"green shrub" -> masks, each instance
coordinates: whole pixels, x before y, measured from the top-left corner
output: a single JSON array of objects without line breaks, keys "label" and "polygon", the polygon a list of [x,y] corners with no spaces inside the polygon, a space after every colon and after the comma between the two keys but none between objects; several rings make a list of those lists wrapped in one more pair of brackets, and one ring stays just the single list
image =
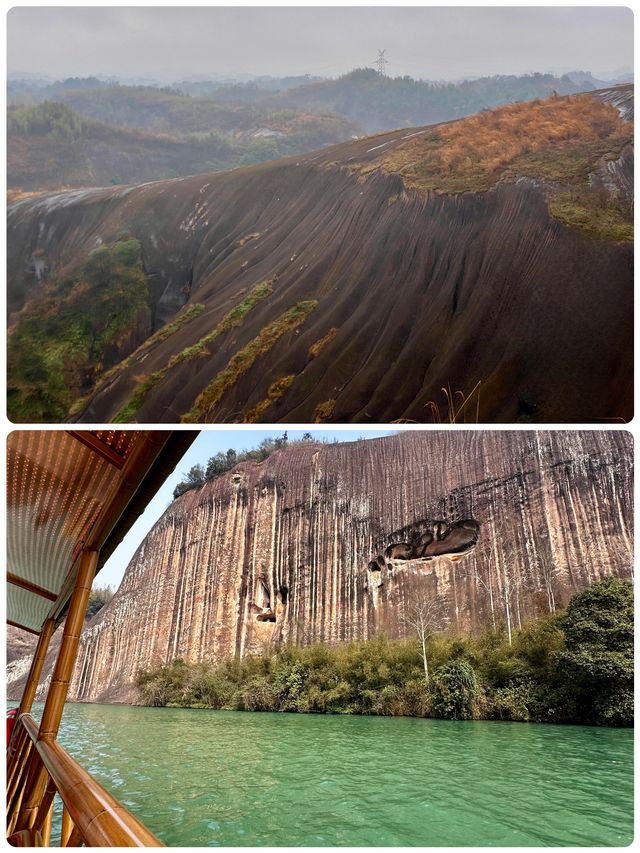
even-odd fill
[{"label": "green shrub", "polygon": [[300,659],[289,663],[285,662],[277,667],[273,679],[273,687],[278,700],[278,706],[280,710],[289,711],[301,711],[301,699],[308,674],[308,669]]},{"label": "green shrub", "polygon": [[466,660],[458,659],[437,669],[432,679],[433,701],[434,716],[454,720],[466,720],[473,718],[473,706],[478,687],[475,673],[473,668]]},{"label": "green shrub", "polygon": [[279,709],[277,690],[266,675],[254,675],[245,685],[240,688],[236,694],[235,701],[235,706],[237,710],[251,711],[273,711]]},{"label": "green shrub", "polygon": [[148,303],[149,294],[148,279],[143,270],[140,242],[128,239],[101,248],[91,254],[74,274],[56,277],[49,281],[44,291],[25,305],[8,339],[9,376],[8,381],[9,416],[15,422],[57,422],[64,421],[75,399],[91,388],[108,355],[118,344],[119,338],[133,327],[140,313]]},{"label": "green shrub", "polygon": [[512,721],[527,722],[537,718],[540,712],[535,686],[532,681],[525,681],[496,689],[487,701],[486,715],[492,719],[508,720]]},{"label": "green shrub", "polygon": [[44,136],[48,135],[59,141],[69,142],[78,139],[82,136],[84,122],[80,115],[70,107],[62,103],[50,101],[44,101],[43,103],[31,106],[16,107],[8,111],[8,132],[22,135],[37,135]]},{"label": "green shrub", "polygon": [[476,636],[456,637],[440,634],[431,639],[428,652],[433,675],[428,686],[425,682],[418,639],[389,641],[386,637],[334,645],[315,644],[305,647],[286,645],[269,654],[227,659],[218,664],[205,661],[189,666],[180,661],[138,673],[139,701],[151,705],[178,704],[199,707],[318,713],[425,716],[455,720],[488,719],[519,721],[579,722],[602,725],[630,725],[633,718],[633,627],[632,591],[630,583],[610,578],[573,598],[566,613],[530,621],[514,632],[512,646],[501,631],[489,630]]},{"label": "green shrub", "polygon": [[634,629],[633,620],[633,588],[630,581],[608,578],[595,584],[573,597],[560,624],[565,636],[565,649],[557,653],[556,659],[561,695],[560,703],[569,702],[571,707],[578,707],[579,719],[585,723],[631,725],[633,716],[633,681],[634,667],[633,644]]}]

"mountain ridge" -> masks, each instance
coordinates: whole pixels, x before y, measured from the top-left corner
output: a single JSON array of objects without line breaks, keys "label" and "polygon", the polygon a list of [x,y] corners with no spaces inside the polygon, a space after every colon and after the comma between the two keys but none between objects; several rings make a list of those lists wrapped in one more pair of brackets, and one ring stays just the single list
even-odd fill
[{"label": "mountain ridge", "polygon": [[[227,172],[122,188],[49,195],[14,203],[10,209],[10,306],[19,313],[33,288],[36,264],[49,273],[125,233],[140,241],[143,267],[153,282],[152,328],[176,321],[177,332],[149,346],[139,339],[120,366],[100,380],[88,399],[75,405],[72,420],[153,422],[242,420],[255,413],[271,422],[430,420],[429,402],[446,407],[440,387],[448,384],[467,395],[481,382],[480,420],[588,421],[630,417],[631,242],[602,235],[625,233],[626,201],[631,190],[632,148],[619,136],[619,109],[628,110],[633,87],[622,88],[548,102],[553,110],[593,103],[594,122],[605,109],[606,126],[619,148],[602,159],[608,136],[585,154],[579,136],[543,145],[544,168],[557,167],[559,150],[573,156],[565,183],[515,175],[481,192],[450,193],[408,186],[401,175],[381,169],[380,154],[390,157],[444,126],[392,131],[278,162]],[[220,407],[207,408],[208,386],[223,383]],[[266,281],[272,291],[243,311],[244,300]],[[314,301],[297,324],[289,325],[284,315]],[[224,317],[234,311],[242,316],[227,326]],[[590,189],[589,168],[598,174],[603,174]],[[621,101],[626,103],[604,108],[602,100]],[[24,258],[33,258],[31,271],[24,269]],[[184,304],[189,319],[176,314]]]}]

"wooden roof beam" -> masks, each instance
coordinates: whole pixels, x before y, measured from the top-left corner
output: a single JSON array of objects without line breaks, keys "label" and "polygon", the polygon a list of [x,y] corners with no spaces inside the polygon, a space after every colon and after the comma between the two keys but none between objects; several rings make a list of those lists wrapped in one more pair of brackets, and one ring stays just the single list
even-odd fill
[{"label": "wooden roof beam", "polygon": [[56,601],[58,597],[56,593],[52,592],[10,572],[7,572],[7,582],[24,589],[29,592],[51,601]]},{"label": "wooden roof beam", "polygon": [[106,461],[113,465],[120,470],[124,467],[125,459],[105,443],[88,431],[65,430],[69,435],[83,444]]},{"label": "wooden roof beam", "polygon": [[66,577],[61,590],[51,608],[47,617],[59,620],[74,588],[80,555],[85,551],[99,551],[125,510],[146,475],[161,452],[171,433],[159,430],[143,433],[127,460],[118,485],[109,502],[104,505],[84,542],[78,543],[76,556]]},{"label": "wooden roof beam", "polygon": [[7,619],[6,622],[13,627],[26,631],[40,637],[40,631],[26,626],[11,619]]}]

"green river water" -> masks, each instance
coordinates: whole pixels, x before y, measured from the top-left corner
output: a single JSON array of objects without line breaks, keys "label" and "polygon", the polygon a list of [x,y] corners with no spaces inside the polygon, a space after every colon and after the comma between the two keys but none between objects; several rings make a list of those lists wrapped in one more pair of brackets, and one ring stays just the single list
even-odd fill
[{"label": "green river water", "polygon": [[418,719],[252,713],[89,705],[66,706],[59,742],[169,846],[459,846],[628,845],[633,833],[633,731],[596,728],[491,722],[454,722]]}]

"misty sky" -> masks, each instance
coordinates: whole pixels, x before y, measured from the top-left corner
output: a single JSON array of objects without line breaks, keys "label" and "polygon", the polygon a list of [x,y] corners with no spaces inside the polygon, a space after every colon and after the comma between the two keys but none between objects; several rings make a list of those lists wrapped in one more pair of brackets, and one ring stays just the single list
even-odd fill
[{"label": "misty sky", "polygon": [[289,75],[306,73],[334,77],[357,67],[374,66],[378,48],[387,48],[389,74],[432,79],[450,79],[497,74],[574,70],[609,71],[633,67],[633,18],[630,10],[622,7],[527,8],[523,7],[463,8],[377,7],[183,8],[157,7],[28,7],[11,9],[8,16],[8,73],[35,73],[57,78],[98,74],[151,78],[169,82],[191,75]]}]

